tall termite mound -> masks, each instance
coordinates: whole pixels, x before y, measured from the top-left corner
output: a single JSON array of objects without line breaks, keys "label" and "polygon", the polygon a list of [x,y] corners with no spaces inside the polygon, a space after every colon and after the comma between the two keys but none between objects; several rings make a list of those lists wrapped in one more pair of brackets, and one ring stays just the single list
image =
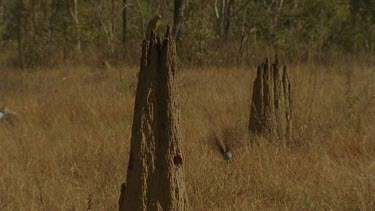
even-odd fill
[{"label": "tall termite mound", "polygon": [[289,142],[291,138],[291,128],[292,120],[291,122],[292,110],[292,96],[291,87],[286,67],[285,65],[281,71],[278,65],[277,55],[274,64],[270,64],[268,60],[257,68],[257,75],[253,85],[253,89],[249,123],[249,131],[253,134],[264,136],[270,140],[277,140]]},{"label": "tall termite mound", "polygon": [[188,210],[188,205],[184,177],[184,159],[181,146],[182,142],[179,124],[180,118],[177,87],[176,80],[177,69],[176,64],[176,51],[175,42],[172,37],[170,28],[168,26],[165,36],[156,36],[154,32],[147,39],[143,41],[142,50],[141,64],[135,102],[133,124],[132,129],[130,157],[127,172],[126,184],[122,184],[119,205],[119,210],[128,210],[132,211],[143,210]]}]

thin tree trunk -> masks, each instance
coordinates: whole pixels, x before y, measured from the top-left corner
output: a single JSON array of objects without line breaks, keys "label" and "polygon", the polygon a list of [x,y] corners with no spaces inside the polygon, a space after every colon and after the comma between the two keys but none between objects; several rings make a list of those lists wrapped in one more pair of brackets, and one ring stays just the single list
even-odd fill
[{"label": "thin tree trunk", "polygon": [[374,55],[375,41],[375,26],[374,25],[370,28],[372,28],[372,34],[371,32],[372,36],[371,40],[372,38],[371,45],[371,51],[370,49],[371,55],[370,53],[371,57]]},{"label": "thin tree trunk", "polygon": [[115,33],[115,0],[112,0],[111,3],[111,30],[112,40]]},{"label": "thin tree trunk", "polygon": [[3,25],[4,23],[4,17],[5,9],[4,5],[3,0],[0,0],[0,25]]},{"label": "thin tree trunk", "polygon": [[235,4],[234,0],[228,0],[226,5],[225,12],[225,19],[224,30],[224,34],[225,38],[228,38],[228,36],[231,26],[233,14],[234,2]]},{"label": "thin tree trunk", "polygon": [[55,0],[52,0],[51,5],[51,12],[50,16],[48,15],[46,6],[45,5],[44,17],[45,19],[48,23],[48,43],[47,41],[48,48],[47,52],[50,56],[51,55],[52,49],[53,39],[55,31],[54,25],[54,21],[56,17],[56,4]]},{"label": "thin tree trunk", "polygon": [[122,39],[123,43],[126,43],[127,39],[127,0],[123,0],[123,9],[122,14],[123,26],[123,30]]},{"label": "thin tree trunk", "polygon": [[173,28],[172,33],[175,40],[178,40],[181,35],[182,22],[186,5],[186,0],[174,0],[174,17]]},{"label": "thin tree trunk", "polygon": [[37,32],[36,16],[36,3],[38,3],[34,0],[31,0],[30,2],[31,6],[30,15],[31,15],[32,29],[32,34],[34,37]]},{"label": "thin tree trunk", "polygon": [[239,51],[239,64],[242,64],[243,55],[244,53],[245,43],[247,42],[248,36],[245,32],[246,17],[247,11],[246,9],[243,16],[243,17],[241,29],[241,41]]},{"label": "thin tree trunk", "polygon": [[61,13],[61,17],[63,21],[63,25],[62,23],[63,29],[63,40],[64,38],[63,44],[63,60],[64,64],[67,60],[68,58],[68,32],[69,24],[70,24],[68,19],[70,18],[70,7],[69,2],[65,1],[61,1],[57,4],[60,4]]},{"label": "thin tree trunk", "polygon": [[218,34],[221,38],[223,32],[223,28],[225,15],[226,2],[225,0],[221,0],[220,5],[220,13],[218,21]]},{"label": "thin tree trunk", "polygon": [[78,4],[78,0],[74,0],[74,16],[76,27],[77,33],[76,31],[77,35],[77,50],[80,51],[81,49],[81,41],[80,37],[79,24],[79,19]]},{"label": "thin tree trunk", "polygon": [[139,1],[140,0],[136,0],[137,5],[141,15],[142,19],[141,26],[141,31],[142,29],[141,33],[143,37],[145,34],[144,25],[145,25],[144,21],[145,23],[145,17],[142,6],[141,5]]},{"label": "thin tree trunk", "polygon": [[226,4],[225,0],[220,0],[220,4],[219,11],[217,11],[217,4],[216,6],[217,1],[215,1],[216,19],[217,17],[216,33],[218,37],[220,37],[222,36],[224,19],[225,13]]},{"label": "thin tree trunk", "polygon": [[17,34],[18,52],[19,66],[22,70],[24,67],[24,50],[23,41],[24,37],[23,18],[24,8],[24,4],[23,0],[18,0],[17,11],[18,11],[17,20]]},{"label": "thin tree trunk", "polygon": [[47,11],[49,11],[49,7],[48,2],[50,1],[46,0],[42,0],[41,3],[41,7],[43,14],[44,19],[46,22],[47,24],[48,20],[49,16],[48,17],[49,12]]}]

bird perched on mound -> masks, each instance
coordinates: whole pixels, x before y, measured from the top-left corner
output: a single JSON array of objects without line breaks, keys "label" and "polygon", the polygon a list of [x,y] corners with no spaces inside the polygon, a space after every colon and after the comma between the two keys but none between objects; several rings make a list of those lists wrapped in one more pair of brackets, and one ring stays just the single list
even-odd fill
[{"label": "bird perched on mound", "polygon": [[153,17],[149,22],[147,28],[146,35],[146,39],[149,38],[149,37],[153,31],[155,32],[160,24],[161,15],[157,15]]}]

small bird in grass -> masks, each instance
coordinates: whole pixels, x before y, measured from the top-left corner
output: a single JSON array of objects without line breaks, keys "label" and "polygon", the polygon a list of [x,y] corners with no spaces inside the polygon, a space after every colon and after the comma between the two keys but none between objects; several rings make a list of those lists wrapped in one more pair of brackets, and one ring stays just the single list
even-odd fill
[{"label": "small bird in grass", "polygon": [[212,146],[217,150],[219,151],[222,156],[224,160],[228,161],[232,160],[233,156],[233,153],[230,148],[227,142],[226,141],[222,141],[215,135],[217,134],[211,134],[211,146]]},{"label": "small bird in grass", "polygon": [[6,107],[0,107],[0,119],[3,118],[7,117],[6,116],[14,115],[18,114],[17,113]]},{"label": "small bird in grass", "polygon": [[17,113],[6,107],[0,107],[0,122],[5,122],[6,126],[7,125],[13,126],[14,124],[14,120],[15,122]]},{"label": "small bird in grass", "polygon": [[160,24],[161,15],[157,15],[153,17],[149,22],[147,28],[146,35],[146,39],[150,37],[151,32],[155,32],[156,31]]},{"label": "small bird in grass", "polygon": [[224,159],[228,161],[232,159],[233,157],[233,155],[231,151],[229,149],[227,152],[223,152],[222,154]]}]

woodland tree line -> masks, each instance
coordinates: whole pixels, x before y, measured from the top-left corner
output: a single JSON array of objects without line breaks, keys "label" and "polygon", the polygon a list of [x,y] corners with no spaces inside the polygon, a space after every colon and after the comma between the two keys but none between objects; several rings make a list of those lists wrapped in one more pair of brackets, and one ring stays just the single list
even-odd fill
[{"label": "woodland tree line", "polygon": [[21,67],[52,66],[68,62],[84,62],[89,63],[100,62],[136,64],[139,60],[140,44],[145,37],[145,31],[148,21],[157,13],[163,17],[158,32],[164,32],[167,24],[171,25],[178,45],[178,52],[180,60],[188,64],[248,64],[256,58],[272,51],[288,59],[317,60],[350,55],[365,55],[372,59],[375,52],[375,0],[202,0],[35,0],[0,0],[0,62],[4,65],[16,65]]}]

